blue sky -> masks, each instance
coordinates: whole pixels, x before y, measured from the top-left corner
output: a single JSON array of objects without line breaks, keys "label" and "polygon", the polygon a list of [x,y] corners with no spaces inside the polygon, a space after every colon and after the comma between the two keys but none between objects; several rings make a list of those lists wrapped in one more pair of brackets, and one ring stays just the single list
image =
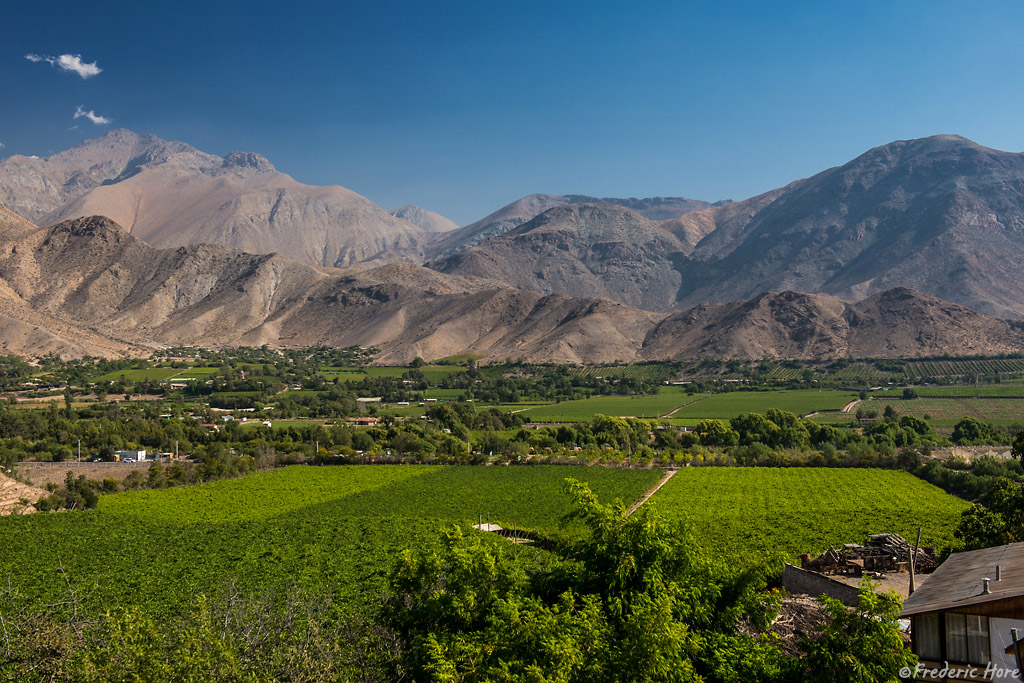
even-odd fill
[{"label": "blue sky", "polygon": [[[846,161],[879,143],[940,133],[959,133],[989,146],[1012,151],[1024,150],[1024,2],[898,2],[549,2],[478,0],[463,2],[180,2],[171,3],[7,3],[0,26],[0,154],[51,154],[117,126],[184,141],[208,152],[256,151],[303,183],[345,185],[389,209],[411,202],[466,224],[529,192],[577,193],[601,196],[685,196],[703,199],[744,198]],[[95,64],[101,73],[85,78],[48,61],[27,61],[26,56],[80,55],[82,65]],[[72,118],[79,106],[112,124]]]}]

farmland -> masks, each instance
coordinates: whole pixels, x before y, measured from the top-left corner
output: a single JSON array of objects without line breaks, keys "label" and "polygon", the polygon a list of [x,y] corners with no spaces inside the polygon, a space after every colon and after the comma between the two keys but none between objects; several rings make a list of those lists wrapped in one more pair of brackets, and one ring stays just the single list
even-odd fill
[{"label": "farmland", "polygon": [[[1018,384],[997,384],[999,385],[971,386],[963,386],[920,387],[913,389],[916,395],[921,398],[1024,398],[1024,385]],[[872,397],[903,397],[903,389],[897,390],[887,390],[873,393]]]},{"label": "farmland", "polygon": [[556,531],[569,502],[559,491],[565,477],[587,480],[602,499],[632,501],[657,481],[661,471],[570,467],[503,468],[499,467],[351,466],[347,467],[291,467],[239,479],[181,488],[132,492],[101,497],[98,510],[0,519],[0,579],[10,578],[21,591],[37,602],[59,599],[64,578],[54,570],[61,565],[74,586],[82,588],[87,605],[99,609],[134,603],[159,614],[168,614],[200,592],[216,593],[230,580],[246,590],[297,582],[304,590],[337,590],[344,601],[358,600],[377,587],[398,549],[432,543],[446,525],[476,523],[478,513],[490,513],[492,522]]},{"label": "farmland", "polygon": [[685,524],[700,545],[717,555],[738,559],[778,550],[791,561],[804,552],[816,553],[844,543],[862,543],[869,533],[894,532],[910,538],[919,524],[923,527],[922,544],[940,547],[951,545],[953,530],[966,503],[906,473],[880,470],[741,468],[706,468],[681,469],[652,499],[655,509]]},{"label": "farmland", "polygon": [[685,407],[676,412],[673,417],[678,418],[707,418],[730,419],[744,413],[754,412],[763,413],[768,409],[773,408],[801,415],[817,411],[840,409],[850,401],[856,399],[857,395],[851,392],[820,390],[804,390],[749,392],[733,392],[713,395]]},{"label": "farmland", "polygon": [[[50,601],[60,597],[64,578],[53,570],[60,565],[91,607],[138,604],[158,614],[168,614],[200,592],[215,593],[229,580],[248,590],[295,581],[309,591],[332,587],[344,601],[359,601],[376,589],[398,549],[432,543],[446,525],[470,526],[480,513],[503,525],[573,534],[573,527],[559,529],[569,501],[559,490],[566,476],[587,481],[602,500],[631,502],[656,483],[662,471],[550,466],[534,467],[349,466],[345,467],[291,467],[238,479],[172,489],[149,490],[102,496],[98,510],[0,519],[0,545],[8,550],[0,559],[0,579],[8,579],[33,600]],[[749,560],[778,551],[790,559],[805,551],[819,551],[831,544],[862,541],[865,534],[889,530],[907,536],[921,523],[926,544],[945,546],[964,503],[905,473],[872,470],[718,468],[684,468],[648,503],[669,518],[685,523],[699,543],[721,557]]]},{"label": "farmland", "polygon": [[603,396],[538,406],[511,406],[535,422],[562,422],[587,421],[597,414],[653,418],[670,414],[674,422],[690,425],[703,418],[730,419],[747,412],[766,412],[770,407],[802,415],[817,411],[838,410],[857,397],[856,393],[828,390],[816,390],[739,391],[720,394],[696,394],[684,386],[665,386],[658,394],[634,396]]},{"label": "farmland", "polygon": [[597,414],[653,418],[668,413],[685,404],[697,401],[707,396],[688,393],[685,388],[671,386],[662,388],[658,394],[633,396],[602,396],[541,406],[518,408],[533,421],[587,421]]},{"label": "farmland", "polygon": [[935,420],[957,420],[966,416],[974,417],[986,421],[991,420],[1003,422],[1024,421],[1024,400],[1007,398],[921,398],[910,400],[871,400],[868,405],[881,411],[890,406],[900,413]]},{"label": "farmland", "polygon": [[118,381],[122,379],[135,382],[150,381],[160,381],[167,380],[177,375],[182,373],[182,369],[178,368],[158,367],[138,369],[128,369],[109,372],[96,378],[95,381],[100,382],[105,382]]}]

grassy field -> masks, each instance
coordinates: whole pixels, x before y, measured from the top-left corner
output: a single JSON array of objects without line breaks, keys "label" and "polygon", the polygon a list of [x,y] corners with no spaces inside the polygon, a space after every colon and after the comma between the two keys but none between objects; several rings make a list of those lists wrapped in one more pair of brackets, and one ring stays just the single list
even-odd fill
[{"label": "grassy field", "polygon": [[321,372],[321,375],[325,380],[332,381],[336,379],[343,383],[354,382],[361,382],[369,376],[362,372],[344,371],[339,371],[337,372],[331,371],[329,372]]},{"label": "grassy field", "polygon": [[429,388],[423,392],[425,398],[434,398],[448,401],[457,399],[467,392],[463,389],[455,389]]},{"label": "grassy field", "polygon": [[[1007,383],[998,385],[974,386],[919,387],[914,389],[919,398],[968,398],[977,397],[1000,398],[1019,398],[1024,399],[1024,385]],[[903,389],[881,391],[873,393],[871,397],[901,398],[903,394]]]},{"label": "grassy field", "polygon": [[630,396],[601,396],[572,401],[516,409],[523,410],[521,414],[536,422],[551,421],[558,422],[589,421],[596,414],[653,418],[666,414],[685,404],[696,401],[706,396],[702,394],[689,395],[684,387],[670,386],[663,387],[657,395]]},{"label": "grassy field", "polygon": [[880,470],[796,468],[706,468],[681,469],[652,499],[655,508],[671,518],[684,522],[700,544],[713,553],[740,560],[777,549],[792,561],[804,552],[818,553],[830,547],[848,543],[863,543],[868,534],[895,532],[909,539],[919,525],[923,526],[922,545],[942,547],[952,543],[952,532],[966,503],[906,473]]},{"label": "grassy field", "polygon": [[490,514],[492,522],[556,531],[568,507],[560,488],[566,476],[588,481],[603,499],[634,500],[657,481],[661,471],[576,467],[296,466],[238,479],[191,487],[123,493],[101,497],[98,510],[0,518],[0,581],[10,580],[28,598],[38,603],[62,599],[63,576],[55,570],[62,565],[72,585],[82,591],[83,607],[110,609],[135,603],[156,614],[172,614],[200,593],[215,594],[230,580],[246,591],[295,582],[303,588],[337,591],[345,600],[359,600],[377,588],[399,549],[434,543],[445,526],[475,524],[478,514]]},{"label": "grassy field", "polygon": [[92,380],[98,382],[119,381],[123,378],[128,381],[134,382],[147,381],[162,381],[183,373],[181,368],[155,367],[143,369],[127,369],[114,371],[106,373]]},{"label": "grassy field", "polygon": [[984,420],[1016,421],[1024,419],[1024,400],[1017,399],[983,398],[920,398],[911,400],[872,400],[865,404],[866,408],[877,409],[880,415],[889,404],[901,414],[906,414],[924,418],[925,416],[937,420],[958,420],[966,415]]},{"label": "grassy field", "polygon": [[204,380],[209,378],[217,372],[220,368],[212,367],[196,367],[183,370],[179,370],[178,374],[172,376],[170,379],[175,380],[200,379]]},{"label": "grassy field", "polygon": [[857,398],[857,393],[823,390],[785,390],[783,391],[749,392],[734,392],[714,395],[681,409],[672,416],[676,418],[707,418],[730,419],[749,412],[763,413],[769,409],[774,408],[802,415],[816,411],[840,409],[849,402]]}]

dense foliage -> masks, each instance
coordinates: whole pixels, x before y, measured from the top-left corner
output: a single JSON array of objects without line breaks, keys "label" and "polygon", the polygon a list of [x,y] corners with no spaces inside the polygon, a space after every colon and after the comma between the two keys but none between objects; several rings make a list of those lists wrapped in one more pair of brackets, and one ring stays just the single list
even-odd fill
[{"label": "dense foliage", "polygon": [[4,615],[5,648],[0,653],[0,670],[9,680],[132,681],[155,680],[210,681],[397,681],[677,681],[793,683],[810,680],[890,683],[914,658],[902,646],[894,616],[899,602],[864,591],[859,609],[849,611],[826,600],[830,620],[799,644],[803,657],[788,657],[768,628],[781,595],[770,587],[772,569],[759,567],[738,568],[710,558],[692,545],[685,532],[646,510],[624,518],[622,504],[604,505],[586,484],[570,479],[564,485],[571,498],[570,515],[585,531],[574,540],[553,535],[545,552],[451,527],[439,542],[404,550],[389,570],[383,600],[345,606],[328,585],[274,589],[274,579],[263,576],[260,589],[247,591],[232,582],[211,597],[202,588],[175,618],[158,620],[143,606],[129,605],[92,613],[62,565],[59,572],[66,585],[65,598],[42,611],[31,608],[15,589],[0,590],[0,614]]}]

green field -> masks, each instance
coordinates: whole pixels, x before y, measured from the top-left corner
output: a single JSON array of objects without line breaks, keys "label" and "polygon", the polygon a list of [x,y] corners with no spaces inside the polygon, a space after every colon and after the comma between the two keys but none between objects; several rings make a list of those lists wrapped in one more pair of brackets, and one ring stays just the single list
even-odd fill
[{"label": "green field", "polygon": [[447,401],[458,399],[461,396],[467,392],[463,389],[454,389],[430,388],[423,392],[425,398],[434,398]]},{"label": "green field", "polygon": [[209,378],[218,372],[219,368],[213,367],[196,367],[183,370],[179,370],[178,374],[174,375],[170,379],[175,380],[200,379],[204,380]]},{"label": "green field", "polygon": [[119,381],[123,378],[127,381],[135,382],[146,381],[162,381],[184,372],[181,368],[155,367],[143,369],[128,369],[109,372],[95,378],[93,382],[106,382]]},{"label": "green field", "polygon": [[475,524],[478,514],[490,513],[492,522],[556,531],[569,501],[559,490],[566,476],[586,480],[603,499],[634,500],[659,479],[660,470],[625,471],[595,467],[296,466],[242,478],[189,487],[104,495],[97,510],[0,518],[0,582],[8,580],[30,599],[38,603],[62,599],[63,577],[55,570],[62,565],[73,585],[82,591],[84,607],[108,609],[135,603],[158,614],[172,614],[200,593],[215,594],[230,580],[246,591],[295,582],[305,588],[336,591],[344,600],[359,600],[377,588],[399,549],[433,543],[445,526]]},{"label": "green field", "polygon": [[1024,420],[1024,400],[1007,398],[920,398],[911,400],[873,400],[863,405],[867,408],[877,409],[880,415],[887,405],[891,405],[898,413],[939,420],[957,420],[965,416],[969,416],[984,420],[1005,421],[1009,422]]},{"label": "green field", "polygon": [[325,380],[330,381],[337,379],[342,383],[353,382],[361,382],[369,376],[362,372],[341,371],[337,372],[330,371],[332,372],[322,372],[321,375]]},{"label": "green field", "polygon": [[857,397],[856,393],[814,389],[756,392],[735,392],[712,395],[705,399],[683,408],[674,414],[674,418],[707,418],[730,419],[744,413],[763,413],[769,409],[774,408],[802,415],[817,411],[838,410]]},{"label": "green field", "polygon": [[998,373],[1003,374],[1024,373],[1024,358],[1006,358],[1002,359],[955,360],[913,361],[905,363],[906,374],[913,380],[925,377],[954,377],[971,375],[982,376]]},{"label": "green field", "polygon": [[[1024,398],[1024,385],[1018,384],[999,384],[1001,385],[969,386],[919,387],[914,389],[919,398],[968,398],[977,397],[1000,398]],[[902,398],[904,389],[896,389],[872,393],[872,398]]]},{"label": "green field", "polygon": [[659,382],[671,378],[676,373],[669,365],[657,363],[598,366],[584,366],[572,367],[569,371],[570,377],[601,378],[628,378],[654,382]]},{"label": "green field", "polygon": [[942,547],[952,543],[952,531],[968,504],[907,473],[883,470],[796,468],[705,468],[682,468],[652,499],[655,508],[667,516],[684,521],[699,543],[713,553],[740,560],[776,550],[792,560],[805,552],[815,553],[847,543],[863,543],[869,533],[897,533],[910,539],[922,525],[922,545]]},{"label": "green field", "polygon": [[623,417],[628,416],[653,419],[670,412],[684,405],[698,400],[708,395],[700,394],[687,394],[686,387],[668,386],[655,395],[625,396],[600,396],[577,400],[526,408],[520,413],[535,422],[553,421],[558,422],[588,421],[598,414]]}]

